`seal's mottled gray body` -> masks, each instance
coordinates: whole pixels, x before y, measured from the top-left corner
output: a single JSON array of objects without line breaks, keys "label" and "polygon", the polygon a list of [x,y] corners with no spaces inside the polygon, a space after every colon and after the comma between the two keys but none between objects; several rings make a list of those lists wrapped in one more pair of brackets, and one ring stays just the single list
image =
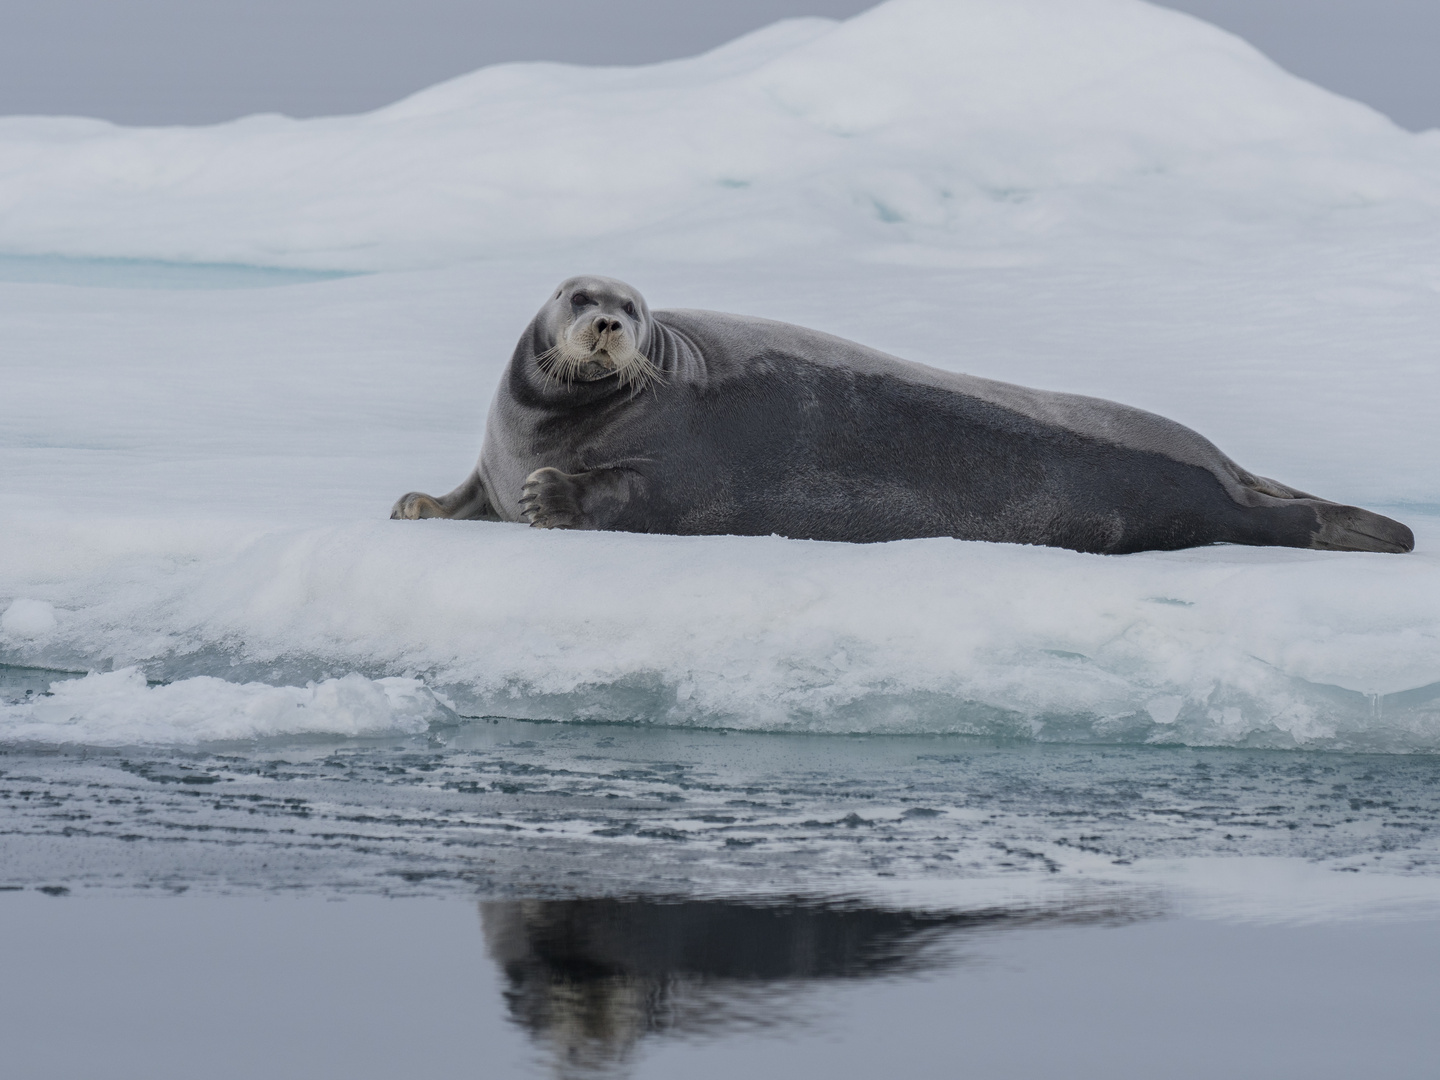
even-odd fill
[{"label": "seal's mottled gray body", "polygon": [[638,291],[608,278],[574,278],[562,285],[523,333],[492,404],[479,466],[465,483],[441,499],[412,492],[396,504],[392,517],[491,518],[554,527],[682,534],[743,534],[860,542],[936,536],[1056,546],[1103,554],[1181,548],[1218,542],[1384,552],[1411,551],[1414,537],[1404,525],[1367,511],[1326,501],[1246,472],[1200,435],[1158,415],[1103,400],[1024,388],[911,363],[823,333],[766,320],[689,309],[650,313]]}]

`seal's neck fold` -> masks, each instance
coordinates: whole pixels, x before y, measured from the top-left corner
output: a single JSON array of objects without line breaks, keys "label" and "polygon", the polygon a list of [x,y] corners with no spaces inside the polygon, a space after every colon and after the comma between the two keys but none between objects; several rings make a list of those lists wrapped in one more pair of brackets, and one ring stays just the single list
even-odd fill
[{"label": "seal's neck fold", "polygon": [[703,383],[706,372],[706,365],[700,349],[681,331],[652,318],[651,338],[647,353],[664,381],[679,380],[694,384]]}]

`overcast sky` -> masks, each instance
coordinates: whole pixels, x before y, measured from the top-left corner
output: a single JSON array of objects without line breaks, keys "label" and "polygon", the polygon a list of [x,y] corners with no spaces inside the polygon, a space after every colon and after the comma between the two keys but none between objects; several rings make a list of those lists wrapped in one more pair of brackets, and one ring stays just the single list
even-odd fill
[{"label": "overcast sky", "polygon": [[[872,0],[0,0],[0,114],[80,114],[134,124],[208,123],[261,111],[306,116],[371,110],[444,79],[501,61],[543,59],[587,63],[633,64],[692,55],[782,17],[801,15],[845,17],[872,5]],[[1372,105],[1413,130],[1440,125],[1440,0],[1169,0],[1167,5],[1191,12],[1241,34],[1291,71]]]}]

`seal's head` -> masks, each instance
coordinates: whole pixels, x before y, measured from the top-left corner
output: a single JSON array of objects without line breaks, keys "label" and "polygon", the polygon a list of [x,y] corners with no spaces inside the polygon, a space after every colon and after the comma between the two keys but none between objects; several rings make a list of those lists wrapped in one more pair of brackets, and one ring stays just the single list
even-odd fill
[{"label": "seal's head", "polygon": [[541,343],[548,346],[536,352],[536,365],[549,379],[565,384],[593,383],[612,378],[638,392],[659,379],[659,372],[647,353],[652,331],[650,311],[639,291],[615,279],[595,276],[579,276],[564,281],[542,309],[537,320]]}]

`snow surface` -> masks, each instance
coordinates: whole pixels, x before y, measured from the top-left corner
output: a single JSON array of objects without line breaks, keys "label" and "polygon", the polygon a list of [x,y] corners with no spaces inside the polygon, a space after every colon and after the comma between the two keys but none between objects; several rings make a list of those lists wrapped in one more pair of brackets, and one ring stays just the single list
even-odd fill
[{"label": "snow surface", "polygon": [[300,688],[253,683],[239,684],[203,675],[152,687],[135,667],[55,683],[51,693],[25,705],[3,707],[3,730],[6,740],[92,744],[183,743],[317,732],[350,736],[425,731],[432,722],[454,718],[418,680],[397,678],[372,680],[353,674]]},{"label": "snow surface", "polygon": [[[387,679],[418,679],[463,712],[833,731],[967,731],[1045,738],[1403,750],[1440,749],[1440,133],[1404,133],[1378,114],[1287,75],[1237,38],[1137,0],[895,0],[845,23],[783,22],[697,59],[630,69],[503,64],[431,89],[367,116],[296,120],[257,117],[204,129],[126,129],[99,120],[0,118],[0,251],[65,266],[68,285],[0,280],[0,662],[108,672],[66,684],[51,698],[0,706],[0,739],[184,742],[287,732],[405,730],[445,714],[417,683],[397,705]],[[497,523],[389,523],[388,506],[405,490],[448,490],[477,454],[486,402],[523,324],[558,279],[594,270],[632,281],[656,307],[711,307],[800,322],[939,367],[1121,400],[1182,420],[1214,440],[1247,468],[1336,499],[1382,508],[1417,527],[1418,553],[1400,557],[1234,548],[1100,558],[1055,550],[928,540],[862,547],[776,539],[547,533]],[[81,288],[124,268],[109,259],[373,272],[262,290]],[[344,687],[371,704],[325,704]]]}]

